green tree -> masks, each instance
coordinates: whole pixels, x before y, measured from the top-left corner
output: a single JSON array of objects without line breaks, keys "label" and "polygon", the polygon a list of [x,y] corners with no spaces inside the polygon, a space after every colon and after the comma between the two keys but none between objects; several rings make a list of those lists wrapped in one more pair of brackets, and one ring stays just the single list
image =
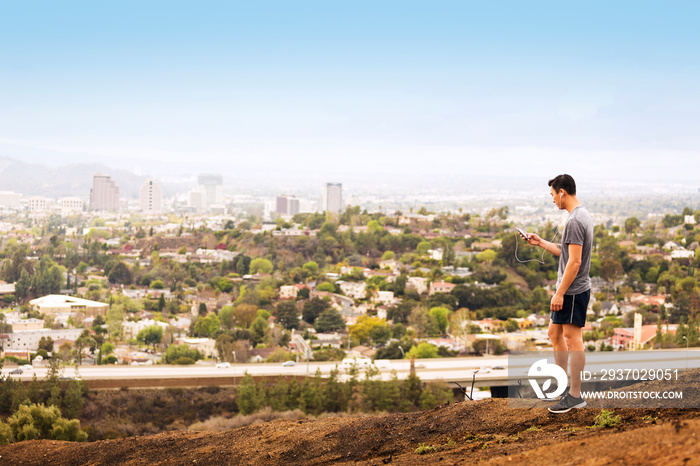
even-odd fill
[{"label": "green tree", "polygon": [[634,232],[638,229],[641,224],[640,220],[638,218],[634,217],[630,217],[625,220],[625,232],[629,234]]},{"label": "green tree", "polygon": [[323,299],[315,297],[304,303],[302,311],[302,316],[303,320],[310,324],[313,324],[318,316],[326,309],[330,308],[329,302]]},{"label": "green tree", "polygon": [[137,340],[144,343],[146,345],[152,345],[154,352],[157,345],[161,343],[163,336],[163,328],[158,325],[152,325],[147,327],[140,331],[137,335]]},{"label": "green tree", "polygon": [[125,263],[120,261],[116,265],[111,268],[108,275],[108,279],[110,283],[119,284],[131,284],[132,280],[132,274],[130,269]]},{"label": "green tree", "polygon": [[299,325],[298,313],[295,301],[282,301],[277,305],[276,312],[276,322],[283,326],[285,329],[290,330],[297,329]]},{"label": "green tree", "polygon": [[453,311],[444,307],[434,307],[430,309],[429,314],[432,317],[436,320],[440,333],[445,334],[447,330],[449,323],[449,317]]},{"label": "green tree", "polygon": [[317,290],[320,291],[329,292],[333,293],[336,291],[335,287],[336,286],[329,282],[324,282],[317,285]]},{"label": "green tree", "polygon": [[322,333],[335,331],[339,331],[345,328],[345,322],[341,314],[337,310],[330,308],[324,311],[318,316],[314,322],[314,327],[316,331]]},{"label": "green tree", "polygon": [[318,264],[314,261],[310,261],[303,264],[302,268],[310,275],[315,277],[318,273],[319,269]]},{"label": "green tree", "polygon": [[95,345],[95,339],[91,336],[90,331],[86,329],[81,334],[74,342],[74,352],[78,366],[82,363],[83,355],[84,357],[84,350],[89,347]]},{"label": "green tree", "polygon": [[188,358],[194,361],[201,359],[202,357],[201,353],[195,349],[191,349],[187,344],[183,344],[179,345],[170,345],[167,349],[164,356],[165,362],[168,364],[172,364],[181,358]]},{"label": "green tree", "polygon": [[273,269],[273,264],[269,260],[262,258],[256,258],[251,261],[250,266],[250,273],[253,274],[257,273],[264,274],[268,274],[272,273]]},{"label": "green tree", "polygon": [[259,316],[252,322],[249,330],[252,338],[252,344],[255,345],[262,343],[269,330],[269,325],[266,319]]},{"label": "green tree", "polygon": [[439,357],[438,354],[438,348],[434,345],[430,344],[426,342],[422,342],[417,346],[413,346],[407,354],[407,358],[410,358],[414,356],[419,359],[435,358]]},{"label": "green tree", "polygon": [[19,280],[15,284],[15,294],[21,304],[29,295],[31,286],[31,279],[26,269],[22,269]]},{"label": "green tree", "polygon": [[160,294],[157,305],[157,308],[158,312],[162,312],[162,311],[165,307],[166,303],[165,301],[164,294]]},{"label": "green tree", "polygon": [[264,397],[259,391],[252,377],[246,373],[241,383],[236,389],[237,401],[239,412],[244,415],[249,415],[261,409],[264,405]]},{"label": "green tree", "polygon": [[113,304],[108,308],[106,315],[106,323],[110,336],[114,337],[118,336],[121,332],[122,326],[125,316],[125,309],[123,304]]},{"label": "green tree", "polygon": [[205,337],[212,338],[221,327],[221,323],[218,316],[212,312],[205,317],[198,317],[194,325],[194,335],[198,337]]},{"label": "green tree", "polygon": [[222,307],[222,308],[219,312],[219,318],[223,327],[229,330],[233,329],[235,325],[235,309],[232,305],[227,305]]}]

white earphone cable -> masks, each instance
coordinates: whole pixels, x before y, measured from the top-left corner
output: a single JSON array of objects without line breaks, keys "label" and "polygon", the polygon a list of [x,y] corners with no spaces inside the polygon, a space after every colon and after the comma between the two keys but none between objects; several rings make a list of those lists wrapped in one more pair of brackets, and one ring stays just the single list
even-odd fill
[{"label": "white earphone cable", "polygon": [[[543,265],[545,265],[544,259],[544,255],[547,251],[547,247],[543,248],[542,255],[540,259],[520,260],[517,254],[518,249],[519,237],[518,233],[515,233],[516,238],[514,255],[516,260],[520,263],[537,262]],[[555,228],[555,233],[552,240],[548,242],[552,244],[558,235],[558,228],[559,227]]]}]

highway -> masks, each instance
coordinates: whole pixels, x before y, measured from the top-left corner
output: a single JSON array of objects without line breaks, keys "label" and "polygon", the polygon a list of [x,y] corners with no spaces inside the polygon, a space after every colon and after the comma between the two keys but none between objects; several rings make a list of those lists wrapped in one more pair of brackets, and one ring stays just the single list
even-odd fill
[{"label": "highway", "polygon": [[[275,377],[279,376],[298,377],[313,376],[318,369],[323,377],[327,377],[334,368],[338,367],[341,380],[347,380],[347,366],[337,362],[301,362],[287,368],[280,363],[246,364],[233,364],[228,368],[218,368],[212,365],[173,366],[169,365],[133,366],[114,365],[106,366],[66,366],[63,370],[63,376],[71,377],[80,376],[92,389],[187,387],[215,386],[236,386],[246,373],[256,377]],[[508,378],[526,377],[530,365],[534,362],[533,353],[528,353],[528,357],[514,356],[445,358],[416,360],[416,373],[423,380],[437,380],[454,381],[464,385],[471,382],[476,369],[475,387],[508,386]],[[700,349],[675,349],[653,351],[586,353],[587,361],[586,370],[599,375],[613,370],[676,369],[681,372],[687,368],[700,368]],[[407,360],[384,360],[375,362],[383,380],[390,380],[394,371],[399,379],[407,378],[411,363]],[[13,368],[5,366],[1,375],[28,382],[35,376],[40,380],[46,377],[47,368],[43,367],[27,370],[20,374],[8,374]],[[359,365],[359,378],[364,378],[364,366]],[[546,357],[552,353],[543,353],[541,357]]]}]

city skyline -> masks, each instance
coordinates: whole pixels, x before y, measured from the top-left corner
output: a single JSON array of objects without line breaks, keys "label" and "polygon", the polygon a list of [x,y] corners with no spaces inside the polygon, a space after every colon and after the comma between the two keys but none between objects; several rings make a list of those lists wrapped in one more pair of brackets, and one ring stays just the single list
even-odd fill
[{"label": "city skyline", "polygon": [[567,171],[581,179],[656,183],[691,181],[700,167],[700,138],[694,130],[700,120],[697,85],[698,65],[694,47],[700,34],[692,21],[700,7],[692,2],[680,2],[669,8],[662,2],[570,5],[549,2],[489,4],[473,2],[443,2],[429,6],[416,1],[342,4],[272,2],[269,6],[215,2],[196,8],[156,1],[140,7],[136,16],[129,4],[66,8],[45,1],[41,8],[20,4],[7,5],[0,40],[13,46],[0,51],[0,155],[53,166],[93,161],[145,174],[175,176],[204,171],[244,177],[267,175],[336,179],[368,173],[387,176],[485,175],[543,177]]}]

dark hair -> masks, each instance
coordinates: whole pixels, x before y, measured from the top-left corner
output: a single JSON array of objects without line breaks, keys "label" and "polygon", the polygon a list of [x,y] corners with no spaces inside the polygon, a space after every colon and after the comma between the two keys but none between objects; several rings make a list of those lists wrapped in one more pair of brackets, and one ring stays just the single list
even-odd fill
[{"label": "dark hair", "polygon": [[559,190],[563,189],[570,195],[576,195],[576,184],[574,178],[567,174],[557,175],[554,179],[549,180],[548,185],[558,192]]}]

